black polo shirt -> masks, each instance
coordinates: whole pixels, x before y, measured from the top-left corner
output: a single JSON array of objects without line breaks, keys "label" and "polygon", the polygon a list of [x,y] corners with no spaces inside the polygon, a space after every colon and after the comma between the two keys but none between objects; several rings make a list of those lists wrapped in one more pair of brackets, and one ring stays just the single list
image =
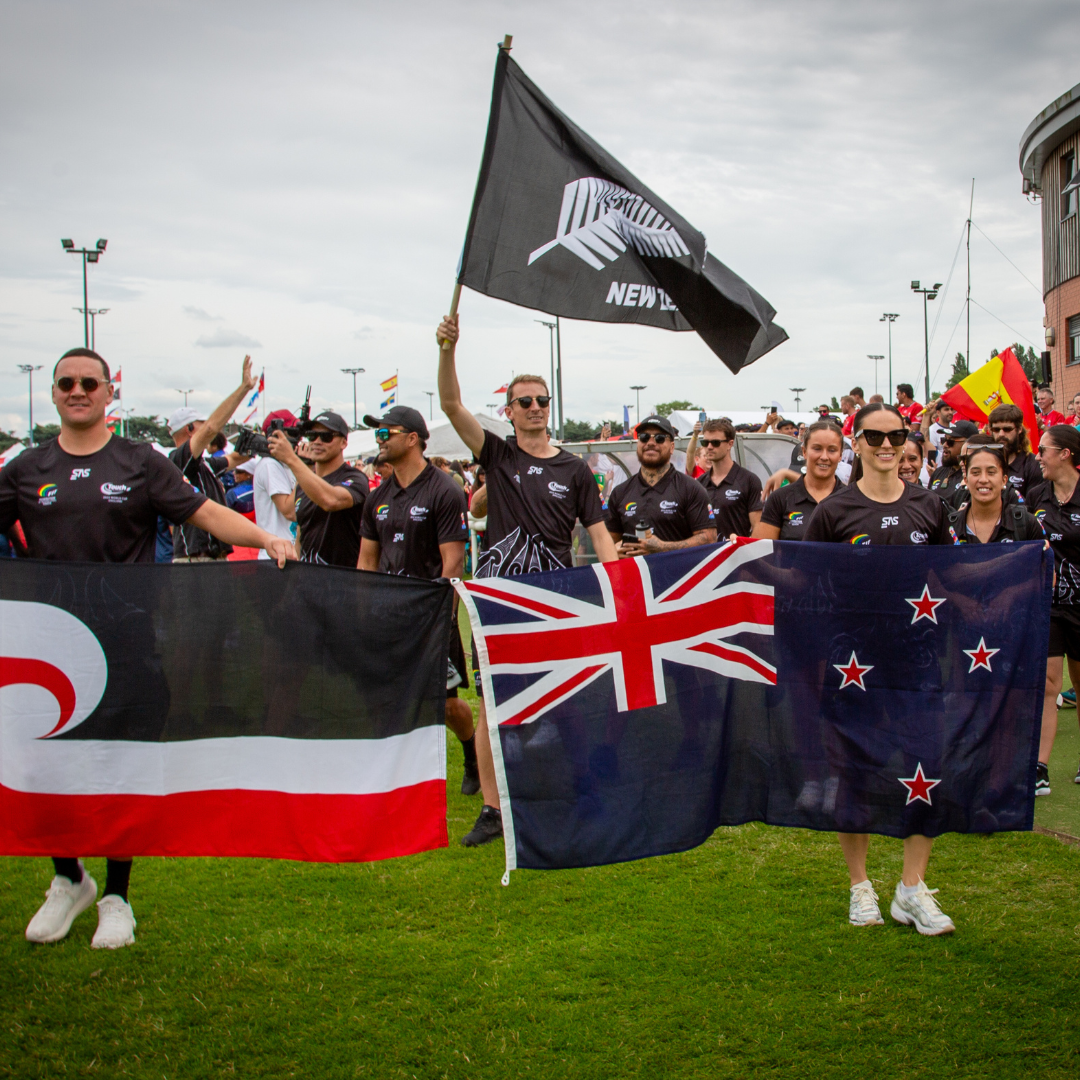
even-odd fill
[{"label": "black polo shirt", "polygon": [[442,575],[441,544],[468,541],[467,505],[464,493],[451,476],[428,463],[407,487],[402,487],[394,473],[365,501],[361,526],[361,538],[380,543],[378,571],[385,573],[434,579]]},{"label": "black polo shirt", "polygon": [[[1016,499],[1014,493],[1004,490],[1000,517],[987,543],[1005,543],[1045,539],[1045,534],[1038,520]],[[966,499],[958,510],[949,514],[954,542],[978,544],[982,543],[972,527],[968,516],[970,504]]]},{"label": "black polo shirt", "polygon": [[[793,483],[784,486],[773,492],[765,501],[761,519],[762,523],[780,528],[780,540],[803,540],[810,519],[819,504],[805,488],[804,477]],[[834,486],[828,498],[845,486],[834,476]]]},{"label": "black polo shirt", "polygon": [[1008,483],[1025,503],[1030,489],[1044,481],[1036,456],[1026,451],[1018,454],[1008,466],[1006,474]]},{"label": "black polo shirt", "polygon": [[608,498],[606,510],[608,531],[632,539],[638,526],[648,526],[659,541],[676,542],[688,539],[697,531],[714,527],[714,515],[707,496],[701,485],[669,465],[668,470],[653,487],[642,480],[640,472],[613,489]]},{"label": "black polo shirt", "polygon": [[719,484],[714,483],[711,469],[697,480],[705,490],[713,509],[718,536],[724,539],[733,533],[739,536],[749,536],[751,531],[750,512],[762,511],[761,482],[753,473],[733,461],[730,470]]},{"label": "black polo shirt", "polygon": [[952,544],[946,504],[938,495],[915,485],[905,484],[901,497],[893,503],[880,503],[869,498],[853,483],[820,503],[811,518],[804,539],[808,541],[849,543],[853,545],[889,545]]},{"label": "black polo shirt", "polygon": [[296,518],[299,532],[301,561],[325,565],[356,568],[360,546],[360,526],[365,500],[369,490],[367,475],[347,462],[321,479],[334,486],[339,486],[349,492],[352,498],[352,506],[338,511],[328,511],[321,508],[298,487],[299,495],[296,505]]},{"label": "black polo shirt", "polygon": [[964,483],[963,470],[959,464],[953,465],[943,465],[934,470],[930,477],[929,490],[935,493],[948,502],[958,488],[962,487]]},{"label": "black polo shirt", "polygon": [[1041,524],[1055,556],[1056,578],[1052,603],[1054,607],[1067,607],[1080,610],[1080,482],[1076,486],[1067,503],[1059,503],[1053,489],[1053,483],[1045,480],[1030,489],[1026,503],[1027,508]]}]

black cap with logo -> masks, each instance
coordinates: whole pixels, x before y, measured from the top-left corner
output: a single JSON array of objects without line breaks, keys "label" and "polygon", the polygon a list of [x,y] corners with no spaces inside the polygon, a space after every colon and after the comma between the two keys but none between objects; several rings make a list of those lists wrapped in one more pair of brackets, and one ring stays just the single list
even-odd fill
[{"label": "black cap with logo", "polygon": [[429,438],[428,428],[419,410],[404,406],[395,406],[380,418],[370,415],[365,415],[362,420],[367,427],[374,428],[397,426],[408,432],[416,432],[424,441]]},{"label": "black cap with logo", "polygon": [[348,437],[350,429],[345,419],[338,414],[332,411],[323,411],[311,420],[308,426],[308,431],[317,424],[323,426],[337,434]]},{"label": "black cap with logo", "polygon": [[644,418],[636,427],[637,432],[647,427],[654,427],[658,428],[673,438],[677,437],[678,433],[677,431],[666,417],[655,415]]}]

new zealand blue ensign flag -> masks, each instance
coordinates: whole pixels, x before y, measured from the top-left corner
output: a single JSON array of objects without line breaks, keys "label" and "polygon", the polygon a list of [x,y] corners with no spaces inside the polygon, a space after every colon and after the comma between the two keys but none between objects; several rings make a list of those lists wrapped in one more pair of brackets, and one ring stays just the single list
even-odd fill
[{"label": "new zealand blue ensign flag", "polygon": [[718,826],[759,820],[774,825],[898,836],[1030,829],[1048,640],[1052,555],[1038,543],[951,547],[898,547],[745,541],[550,573],[474,581],[458,586],[472,619],[503,807],[508,869],[587,866],[679,851],[701,844]]}]

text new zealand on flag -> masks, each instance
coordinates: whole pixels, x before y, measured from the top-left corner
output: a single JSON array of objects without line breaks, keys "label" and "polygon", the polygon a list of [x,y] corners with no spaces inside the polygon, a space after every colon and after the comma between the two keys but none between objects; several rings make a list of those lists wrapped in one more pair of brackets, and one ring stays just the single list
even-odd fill
[{"label": "text new zealand on flag", "polygon": [[444,706],[452,590],[448,584],[291,563],[284,572],[266,563],[223,563],[199,568],[0,560],[0,854],[93,855],[232,855],[327,861],[369,860],[446,846]]},{"label": "text new zealand on flag", "polygon": [[757,820],[775,825],[898,836],[1030,829],[1048,640],[1052,557],[1040,543],[953,547],[891,547],[746,541],[525,577],[473,581],[460,586],[477,640],[503,809],[508,867],[555,868],[607,863],[684,850],[702,843],[717,827]]},{"label": "text new zealand on flag", "polygon": [[499,49],[486,142],[457,281],[478,292],[563,317],[597,321],[639,323],[677,331],[694,330],[734,373],[786,340],[788,334],[772,321],[776,311],[763,297],[707,251],[705,238],[552,104],[511,58],[508,49]]}]

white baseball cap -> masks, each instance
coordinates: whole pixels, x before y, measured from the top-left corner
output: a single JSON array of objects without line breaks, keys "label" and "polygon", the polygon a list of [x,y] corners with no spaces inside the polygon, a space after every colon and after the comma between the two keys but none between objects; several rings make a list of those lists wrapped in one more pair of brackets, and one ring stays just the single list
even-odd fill
[{"label": "white baseball cap", "polygon": [[236,466],[233,472],[238,472],[242,471],[250,474],[253,476],[256,468],[259,462],[260,458],[256,456],[251,458],[250,460]]},{"label": "white baseball cap", "polygon": [[174,433],[191,423],[199,421],[205,421],[207,418],[206,414],[192,407],[186,406],[180,406],[171,416],[168,422],[169,431]]}]

